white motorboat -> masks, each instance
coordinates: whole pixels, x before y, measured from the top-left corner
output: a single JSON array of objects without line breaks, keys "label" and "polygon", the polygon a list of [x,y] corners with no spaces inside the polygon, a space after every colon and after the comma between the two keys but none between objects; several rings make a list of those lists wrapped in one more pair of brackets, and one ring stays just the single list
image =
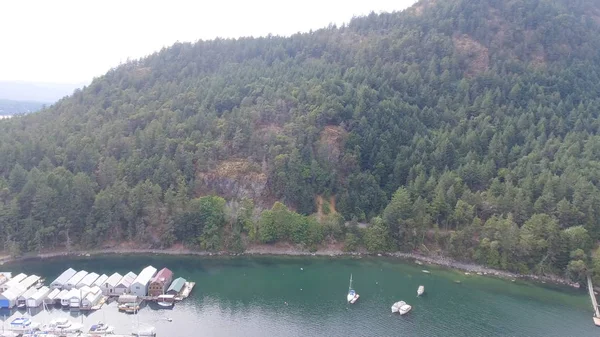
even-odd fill
[{"label": "white motorboat", "polygon": [[360,296],[355,291],[352,287],[352,273],[351,275],[349,289],[347,296],[347,299],[348,303],[353,304],[358,300]]},{"label": "white motorboat", "polygon": [[421,285],[418,287],[417,294],[418,296],[422,295],[424,293],[425,289],[423,285]]},{"label": "white motorboat", "polygon": [[114,332],[114,327],[109,325],[107,325],[101,322],[98,323],[93,325],[89,328],[89,333],[94,334],[113,334]]},{"label": "white motorboat", "polygon": [[405,302],[404,301],[401,301],[394,303],[391,308],[392,313],[400,313],[400,315],[403,315],[409,312],[412,308],[412,307]]},{"label": "white motorboat", "polygon": [[12,320],[8,329],[9,330],[17,332],[25,332],[37,330],[40,325],[39,323],[31,321],[29,318],[21,317],[17,318],[16,317],[13,321]]},{"label": "white motorboat", "polygon": [[39,330],[43,332],[54,333],[66,333],[81,332],[83,328],[83,324],[79,323],[74,323],[66,318],[60,318],[53,320],[48,324],[43,325]]}]

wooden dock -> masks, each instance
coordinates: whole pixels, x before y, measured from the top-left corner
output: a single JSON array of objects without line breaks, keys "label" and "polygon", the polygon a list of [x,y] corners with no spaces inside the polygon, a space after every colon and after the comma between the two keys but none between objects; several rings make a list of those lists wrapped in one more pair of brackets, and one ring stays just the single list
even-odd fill
[{"label": "wooden dock", "polygon": [[186,282],[183,289],[180,294],[180,295],[175,297],[175,300],[180,301],[188,297],[193,289],[196,283],[194,282]]},{"label": "wooden dock", "polygon": [[588,275],[587,278],[588,289],[592,303],[594,311],[593,321],[596,326],[600,326],[600,314],[597,301],[593,288],[591,275]]}]

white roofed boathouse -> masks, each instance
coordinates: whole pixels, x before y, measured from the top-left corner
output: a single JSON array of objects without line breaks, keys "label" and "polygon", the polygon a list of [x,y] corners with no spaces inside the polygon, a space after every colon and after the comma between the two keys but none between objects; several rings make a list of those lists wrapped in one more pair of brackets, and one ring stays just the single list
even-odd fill
[{"label": "white roofed boathouse", "polygon": [[81,270],[71,277],[64,286],[63,288],[69,290],[76,288],[77,284],[89,273],[85,270]]},{"label": "white roofed boathouse", "polygon": [[115,292],[114,290],[115,295],[120,295],[129,293],[131,285],[133,282],[137,277],[136,273],[130,272],[125,275],[122,278],[117,284],[115,287]]},{"label": "white roofed boathouse", "polygon": [[148,266],[142,270],[138,276],[131,285],[130,289],[131,293],[140,296],[146,296],[148,292],[148,287],[150,282],[158,270],[152,266]]},{"label": "white roofed boathouse", "polygon": [[89,310],[93,308],[94,306],[98,305],[102,298],[103,298],[102,291],[99,286],[93,286],[87,294],[83,299],[81,305],[81,309],[84,310]]},{"label": "white roofed boathouse", "polygon": [[29,308],[35,308],[41,306],[44,300],[49,294],[51,291],[49,287],[43,286],[36,292],[31,296],[27,298],[27,301],[26,306]]},{"label": "white roofed boathouse", "polygon": [[28,276],[26,274],[20,273],[6,282],[1,285],[0,286],[0,292],[3,292],[18,284]]},{"label": "white roofed boathouse", "polygon": [[61,290],[57,288],[55,288],[51,290],[51,291],[46,297],[43,301],[44,304],[49,305],[53,305],[55,302],[55,300],[59,294],[60,294]]},{"label": "white roofed boathouse", "polygon": [[100,287],[104,295],[109,296],[111,296],[116,295],[115,290],[116,287],[119,283],[123,277],[122,275],[118,273],[114,273],[104,281],[102,285],[100,285]]},{"label": "white roofed boathouse", "polygon": [[88,274],[78,283],[77,282],[76,288],[80,289],[81,288],[85,286],[90,287],[92,286],[94,282],[98,279],[99,275],[96,273],[93,272]]},{"label": "white roofed boathouse", "polygon": [[108,278],[109,277],[105,274],[102,274],[95,280],[91,287],[98,286],[96,287],[101,287],[106,281]]},{"label": "white roofed boathouse", "polygon": [[50,288],[55,289],[62,289],[65,285],[77,272],[77,271],[71,268],[70,268],[66,270],[59,276],[50,284]]}]

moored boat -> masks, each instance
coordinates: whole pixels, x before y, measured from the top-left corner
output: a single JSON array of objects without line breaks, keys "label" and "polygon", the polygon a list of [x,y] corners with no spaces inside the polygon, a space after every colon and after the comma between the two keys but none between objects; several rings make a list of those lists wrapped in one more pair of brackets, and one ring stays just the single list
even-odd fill
[{"label": "moored boat", "polygon": [[90,327],[89,332],[90,333],[94,335],[99,334],[113,334],[114,332],[114,327],[109,325],[107,325],[101,322],[100,322],[96,324],[95,324]]},{"label": "moored boat", "polygon": [[421,285],[418,287],[417,294],[418,296],[422,295],[424,293],[425,289],[423,285]]},{"label": "moored boat", "polygon": [[163,295],[159,295],[157,299],[157,303],[160,307],[165,308],[170,308],[174,306],[175,299],[173,298],[175,297],[174,295],[164,294]]},{"label": "moored boat", "polygon": [[404,301],[401,301],[394,303],[391,308],[392,313],[400,313],[400,315],[403,315],[409,312],[412,308],[412,307],[405,302]]},{"label": "moored boat", "polygon": [[65,318],[58,318],[53,320],[48,324],[43,325],[40,329],[40,331],[48,333],[70,333],[81,332],[83,328],[83,324],[79,323],[72,323],[69,319]]},{"label": "moored boat", "polygon": [[348,303],[353,304],[358,300],[360,296],[355,291],[352,287],[352,275],[351,273],[349,289],[347,296],[347,299]]},{"label": "moored boat", "polygon": [[30,331],[37,330],[40,325],[39,323],[31,321],[29,318],[24,317],[20,317],[12,320],[8,329],[8,330],[18,332],[26,332]]}]

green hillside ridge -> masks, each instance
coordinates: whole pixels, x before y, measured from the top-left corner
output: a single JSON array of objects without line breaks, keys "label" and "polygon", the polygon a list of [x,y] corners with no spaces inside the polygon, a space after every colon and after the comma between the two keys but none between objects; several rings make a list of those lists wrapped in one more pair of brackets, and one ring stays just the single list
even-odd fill
[{"label": "green hillside ridge", "polygon": [[[578,281],[588,269],[596,268],[600,277],[600,258],[592,253],[600,234],[600,120],[600,7],[597,1],[537,0],[421,1],[406,11],[355,18],[342,27],[332,26],[306,34],[179,43],[143,59],[123,64],[40,113],[0,123],[0,224],[5,249],[15,253],[76,245],[89,248],[126,240],[164,248],[180,241],[198,249],[239,251],[249,244],[288,241],[313,250],[325,243],[343,242],[347,251],[363,246],[373,252],[396,250],[441,251],[453,257],[513,271],[564,274]],[[360,221],[372,223],[364,230],[355,225]]]}]

